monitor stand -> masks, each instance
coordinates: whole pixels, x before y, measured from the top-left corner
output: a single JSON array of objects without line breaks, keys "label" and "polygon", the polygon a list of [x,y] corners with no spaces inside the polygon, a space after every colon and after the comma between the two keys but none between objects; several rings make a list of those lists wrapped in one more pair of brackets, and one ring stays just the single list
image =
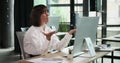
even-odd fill
[{"label": "monitor stand", "polygon": [[78,57],[80,55],[84,54],[86,52],[80,52],[78,53],[74,55],[73,54],[73,58]]},{"label": "monitor stand", "polygon": [[86,57],[94,57],[96,54],[93,44],[90,38],[88,37],[86,37],[84,42],[86,42],[88,49],[89,53],[87,54],[83,54],[79,56]]}]

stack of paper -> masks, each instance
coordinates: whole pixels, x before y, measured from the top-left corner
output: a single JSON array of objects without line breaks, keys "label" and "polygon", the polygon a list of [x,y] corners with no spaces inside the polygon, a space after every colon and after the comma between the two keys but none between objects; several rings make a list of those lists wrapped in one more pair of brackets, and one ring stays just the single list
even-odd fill
[{"label": "stack of paper", "polygon": [[34,59],[28,60],[27,61],[35,63],[62,63],[62,59],[54,59],[42,58],[38,58]]}]

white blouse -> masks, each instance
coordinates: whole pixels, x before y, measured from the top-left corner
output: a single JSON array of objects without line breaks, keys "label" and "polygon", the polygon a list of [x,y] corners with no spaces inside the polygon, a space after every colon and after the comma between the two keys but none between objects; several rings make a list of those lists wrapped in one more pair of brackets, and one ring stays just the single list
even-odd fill
[{"label": "white blouse", "polygon": [[36,55],[44,54],[48,52],[48,50],[55,49],[56,50],[60,50],[68,45],[69,42],[72,36],[73,35],[71,35],[68,33],[65,35],[63,39],[62,38],[60,42],[59,38],[55,35],[57,34],[53,34],[51,37],[51,39],[49,42],[46,38],[46,37],[42,32],[48,33],[49,32],[53,30],[49,29],[51,28],[46,25],[45,27],[45,31],[41,28],[43,27],[39,27],[31,26],[25,34],[24,39],[24,48],[25,52],[29,54]]}]

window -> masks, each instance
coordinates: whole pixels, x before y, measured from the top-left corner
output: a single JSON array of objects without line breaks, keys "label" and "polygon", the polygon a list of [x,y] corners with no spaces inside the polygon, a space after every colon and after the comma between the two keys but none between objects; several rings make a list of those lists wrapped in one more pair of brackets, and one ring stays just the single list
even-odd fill
[{"label": "window", "polygon": [[47,0],[49,1],[48,4],[50,11],[50,16],[60,16],[61,18],[61,20],[59,21],[64,22],[70,22],[70,0]]},{"label": "window", "polygon": [[66,7],[62,6],[60,7],[50,7],[50,16],[60,16],[61,18],[61,22],[70,22],[70,7]]},{"label": "window", "polygon": [[[50,15],[53,16],[60,16],[61,18],[61,22],[70,22],[70,0],[52,0],[48,1],[51,2],[47,4],[50,6]],[[80,14],[78,15],[82,16],[82,13],[83,9],[81,5],[83,2],[83,0],[75,0],[75,13]]]},{"label": "window", "polygon": [[[107,28],[107,36],[111,36],[119,33],[120,31],[120,1],[118,0],[108,0],[107,3],[107,25],[109,25]],[[111,32],[112,32],[112,33],[111,34]],[[114,32],[114,33],[113,34],[113,32]]]},{"label": "window", "polygon": [[49,4],[69,4],[70,2],[70,0],[47,0],[51,3]]},{"label": "window", "polygon": [[46,0],[34,0],[34,6],[41,4],[42,4],[46,5]]}]

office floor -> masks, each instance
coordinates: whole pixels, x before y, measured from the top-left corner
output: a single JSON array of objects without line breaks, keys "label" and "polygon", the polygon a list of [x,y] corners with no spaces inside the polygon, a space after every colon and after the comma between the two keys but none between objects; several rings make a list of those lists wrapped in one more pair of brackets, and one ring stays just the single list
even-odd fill
[{"label": "office floor", "polygon": [[[16,61],[20,60],[20,55],[18,53],[14,53],[13,50],[15,49],[11,48],[7,48],[9,49],[0,49],[0,63],[19,63]],[[104,58],[104,63],[111,63],[111,59],[107,58]],[[119,60],[117,59],[115,59],[114,62],[115,63],[120,63],[120,58]],[[118,53],[116,50],[115,55],[119,55],[120,57],[120,50]],[[97,63],[101,63],[101,58],[99,59],[97,59]]]},{"label": "office floor", "polygon": [[14,53],[14,50],[13,52],[14,48],[8,48],[6,49],[0,49],[0,63],[17,63],[17,62],[20,58],[19,54],[18,53]]}]

